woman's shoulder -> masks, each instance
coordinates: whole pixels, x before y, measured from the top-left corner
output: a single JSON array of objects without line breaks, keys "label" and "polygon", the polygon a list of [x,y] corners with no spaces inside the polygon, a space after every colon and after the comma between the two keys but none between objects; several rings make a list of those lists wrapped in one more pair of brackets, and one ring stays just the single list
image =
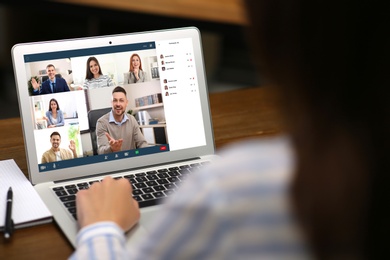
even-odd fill
[{"label": "woman's shoulder", "polygon": [[220,174],[216,174],[216,178],[220,178],[222,176],[236,176],[236,172],[242,172],[253,173],[256,177],[259,171],[264,173],[262,175],[266,180],[268,176],[271,179],[277,175],[283,176],[288,179],[292,169],[294,169],[295,157],[289,137],[285,136],[258,139],[258,138],[239,142],[226,146],[219,151],[219,159],[219,163],[212,164],[210,168],[215,172],[219,172]]},{"label": "woman's shoulder", "polygon": [[89,83],[94,81],[94,78],[88,79],[90,78],[85,78],[84,84],[89,84]]}]

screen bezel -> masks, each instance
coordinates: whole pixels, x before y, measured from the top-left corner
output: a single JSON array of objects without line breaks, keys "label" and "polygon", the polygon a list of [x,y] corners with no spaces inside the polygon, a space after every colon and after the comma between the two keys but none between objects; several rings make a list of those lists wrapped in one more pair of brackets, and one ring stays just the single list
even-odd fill
[{"label": "screen bezel", "polygon": [[[115,171],[121,171],[169,162],[185,160],[185,159],[214,154],[215,150],[208,96],[207,86],[201,39],[200,31],[195,27],[182,28],[134,33],[60,40],[40,42],[24,43],[14,45],[12,49],[12,54],[22,127],[25,145],[28,170],[30,181],[34,184],[50,181],[60,181],[69,179],[80,178],[92,175],[97,175]],[[46,52],[51,52],[89,48],[111,46],[117,46],[125,44],[133,43],[168,40],[182,38],[192,38],[194,57],[196,61],[196,72],[199,88],[199,93],[206,140],[206,145],[187,149],[172,151],[139,157],[135,157],[114,161],[103,162],[99,163],[49,171],[43,173],[38,171],[33,130],[29,98],[30,98],[26,84],[28,80],[24,72],[25,68],[24,57],[25,54],[36,54]]]}]

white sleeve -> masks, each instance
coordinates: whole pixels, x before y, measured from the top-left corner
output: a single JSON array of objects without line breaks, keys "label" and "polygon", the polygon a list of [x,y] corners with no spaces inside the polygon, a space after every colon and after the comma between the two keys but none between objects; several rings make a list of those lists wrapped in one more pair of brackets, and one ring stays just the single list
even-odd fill
[{"label": "white sleeve", "polygon": [[76,249],[73,254],[69,258],[69,260],[86,259],[96,259],[94,260],[102,259],[106,260],[115,259],[129,259],[128,251],[126,250],[124,232],[113,222],[99,222],[94,224],[87,226],[80,230],[77,236],[76,245]]}]

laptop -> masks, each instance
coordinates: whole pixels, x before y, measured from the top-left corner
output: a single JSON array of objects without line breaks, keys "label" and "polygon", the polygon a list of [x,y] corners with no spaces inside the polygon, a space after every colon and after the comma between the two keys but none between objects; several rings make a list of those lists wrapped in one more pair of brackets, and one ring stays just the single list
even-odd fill
[{"label": "laptop", "polygon": [[[200,31],[194,27],[181,28],[133,33],[16,44],[12,49],[12,56],[28,167],[29,179],[53,215],[54,219],[71,244],[75,246],[76,235],[78,230],[75,200],[78,190],[86,189],[96,181],[100,181],[107,175],[117,178],[125,178],[130,181],[133,187],[133,196],[139,203],[141,210],[141,218],[139,224],[126,234],[128,243],[134,243],[146,234],[166,199],[175,194],[180,185],[199,169],[216,158],[202,49]],[[111,111],[112,90],[119,85],[127,92],[128,104],[126,108],[126,116],[130,119],[134,117],[147,143],[145,147],[102,153],[96,132],[96,123],[99,118]],[[86,78],[91,66],[87,62],[90,57],[95,57],[102,73],[100,79],[91,83]],[[55,154],[52,150],[56,145],[63,150]],[[56,85],[51,84],[50,79],[54,75]],[[133,57],[138,57],[138,65],[133,62]],[[64,82],[63,86],[59,89],[56,88]],[[57,141],[51,138],[57,135]],[[53,99],[57,105],[53,107]],[[133,70],[138,66],[138,71]]]}]

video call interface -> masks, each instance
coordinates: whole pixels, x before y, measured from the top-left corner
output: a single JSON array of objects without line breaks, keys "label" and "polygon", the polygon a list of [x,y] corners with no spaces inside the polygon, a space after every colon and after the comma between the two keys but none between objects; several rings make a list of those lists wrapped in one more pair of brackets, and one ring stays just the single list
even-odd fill
[{"label": "video call interface", "polygon": [[[24,57],[27,76],[31,115],[38,168],[40,173],[82,165],[117,160],[202,146],[206,143],[192,41],[189,37],[181,39],[136,43],[123,45],[55,52],[26,55]],[[133,149],[113,152],[100,150],[96,136],[96,121],[102,116],[110,112],[112,108],[112,90],[119,86],[126,90],[128,103],[124,113],[129,119],[133,116],[147,145]],[[49,77],[55,73],[56,84],[51,84]],[[90,76],[100,70],[99,76],[96,80]],[[128,135],[121,139],[134,138],[134,136]],[[58,147],[61,152],[53,153]],[[46,67],[51,64],[55,67]]]}]

